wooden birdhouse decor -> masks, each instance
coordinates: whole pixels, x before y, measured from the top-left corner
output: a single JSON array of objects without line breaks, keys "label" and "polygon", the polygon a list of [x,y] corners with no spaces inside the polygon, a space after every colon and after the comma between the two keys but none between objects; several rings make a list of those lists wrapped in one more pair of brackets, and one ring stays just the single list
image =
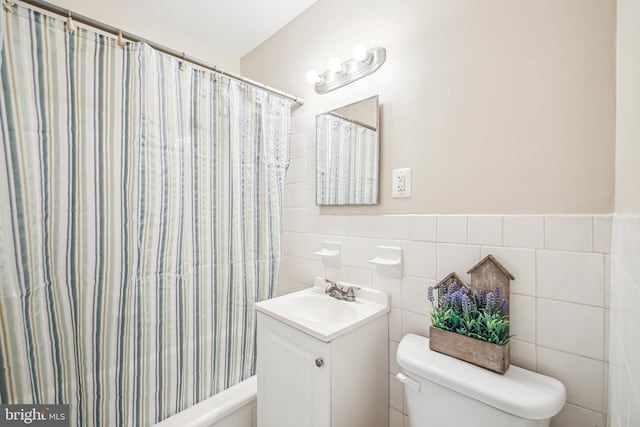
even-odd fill
[{"label": "wooden birdhouse decor", "polygon": [[467,288],[469,288],[469,286],[454,272],[452,272],[445,277],[436,284],[436,288],[440,287],[441,284],[443,284],[448,288],[453,282],[457,283],[458,286],[463,286]]},{"label": "wooden birdhouse decor", "polygon": [[[428,297],[432,304],[429,346],[431,350],[440,352],[477,365],[501,374],[505,373],[509,367],[510,340],[509,329],[509,311],[510,281],[516,278],[500,263],[491,254],[469,269],[470,282],[469,286],[453,271],[437,283],[435,287],[429,288]],[[435,292],[437,288],[438,294],[436,299]]]},{"label": "wooden birdhouse decor", "polygon": [[[473,291],[479,292],[483,288],[489,291],[499,288],[501,292],[502,298],[509,300],[510,292],[510,281],[516,278],[498,261],[492,255],[488,255],[466,272],[471,276],[469,288]],[[509,306],[507,305],[505,314],[509,315]]]}]

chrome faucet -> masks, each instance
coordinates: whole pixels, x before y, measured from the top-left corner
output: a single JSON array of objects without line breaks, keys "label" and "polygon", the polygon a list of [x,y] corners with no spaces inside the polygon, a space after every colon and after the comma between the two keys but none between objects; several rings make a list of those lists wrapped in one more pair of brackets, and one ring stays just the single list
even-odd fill
[{"label": "chrome faucet", "polygon": [[354,302],[356,300],[355,291],[362,288],[355,286],[350,286],[342,287],[334,281],[325,278],[325,282],[329,284],[325,290],[325,293],[334,298],[350,302]]}]

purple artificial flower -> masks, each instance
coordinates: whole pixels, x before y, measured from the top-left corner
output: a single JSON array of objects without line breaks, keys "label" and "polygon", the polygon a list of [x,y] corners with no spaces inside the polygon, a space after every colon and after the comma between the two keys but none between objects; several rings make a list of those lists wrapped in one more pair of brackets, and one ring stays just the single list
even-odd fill
[{"label": "purple artificial flower", "polygon": [[457,291],[458,290],[458,286],[456,280],[452,280],[449,286],[448,292],[451,293],[453,293]]},{"label": "purple artificial flower", "polygon": [[505,299],[503,299],[500,308],[500,313],[505,313],[508,307],[508,301]]},{"label": "purple artificial flower", "polygon": [[486,303],[486,289],[482,288],[478,293],[474,291],[473,296],[476,307],[481,308],[479,307],[484,307]]},{"label": "purple artificial flower", "polygon": [[433,291],[434,293],[434,288],[430,286],[429,288],[428,286],[428,299],[433,305],[434,300],[434,296]]},{"label": "purple artificial flower", "polygon": [[440,297],[440,304],[445,305],[451,303],[451,295],[449,294],[445,294]]},{"label": "purple artificial flower", "polygon": [[495,298],[493,293],[489,291],[486,295],[485,311],[489,313],[493,313],[495,305]]},{"label": "purple artificial flower", "polygon": [[496,304],[502,300],[501,289],[498,287],[496,287],[493,292],[495,301]]},{"label": "purple artificial flower", "polygon": [[456,290],[452,295],[452,301],[455,307],[461,306],[462,302],[462,296],[464,295],[461,290]]},{"label": "purple artificial flower", "polygon": [[463,313],[468,314],[470,313],[472,304],[467,294],[463,294],[462,299],[461,297],[461,302]]}]

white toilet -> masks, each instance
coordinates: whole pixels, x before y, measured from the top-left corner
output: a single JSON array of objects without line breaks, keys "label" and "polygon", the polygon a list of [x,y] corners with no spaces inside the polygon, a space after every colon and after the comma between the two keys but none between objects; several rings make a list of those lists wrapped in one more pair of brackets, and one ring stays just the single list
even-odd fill
[{"label": "white toilet", "polygon": [[485,427],[545,427],[549,425],[550,418],[558,413],[565,404],[566,392],[563,384],[556,379],[513,366],[503,375],[498,374],[443,354],[429,350],[429,339],[409,333],[401,340],[397,352],[397,360],[403,371],[396,376],[404,385],[406,403],[411,427],[460,427],[464,426]]}]

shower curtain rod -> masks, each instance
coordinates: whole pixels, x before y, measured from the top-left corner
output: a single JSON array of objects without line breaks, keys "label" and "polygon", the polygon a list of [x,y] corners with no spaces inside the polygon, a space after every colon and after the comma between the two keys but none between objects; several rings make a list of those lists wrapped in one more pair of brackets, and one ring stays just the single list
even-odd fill
[{"label": "shower curtain rod", "polygon": [[123,38],[127,39],[134,42],[144,42],[156,50],[191,63],[198,66],[228,77],[262,89],[274,94],[291,100],[300,105],[304,105],[304,99],[239,75],[220,69],[215,65],[211,65],[203,61],[180,52],[131,33],[120,30],[117,28],[79,14],[74,13],[69,10],[42,0],[16,0],[16,2],[30,5],[51,13],[65,17],[70,16],[73,20],[88,26],[93,27],[101,31],[117,36],[121,34]]}]

